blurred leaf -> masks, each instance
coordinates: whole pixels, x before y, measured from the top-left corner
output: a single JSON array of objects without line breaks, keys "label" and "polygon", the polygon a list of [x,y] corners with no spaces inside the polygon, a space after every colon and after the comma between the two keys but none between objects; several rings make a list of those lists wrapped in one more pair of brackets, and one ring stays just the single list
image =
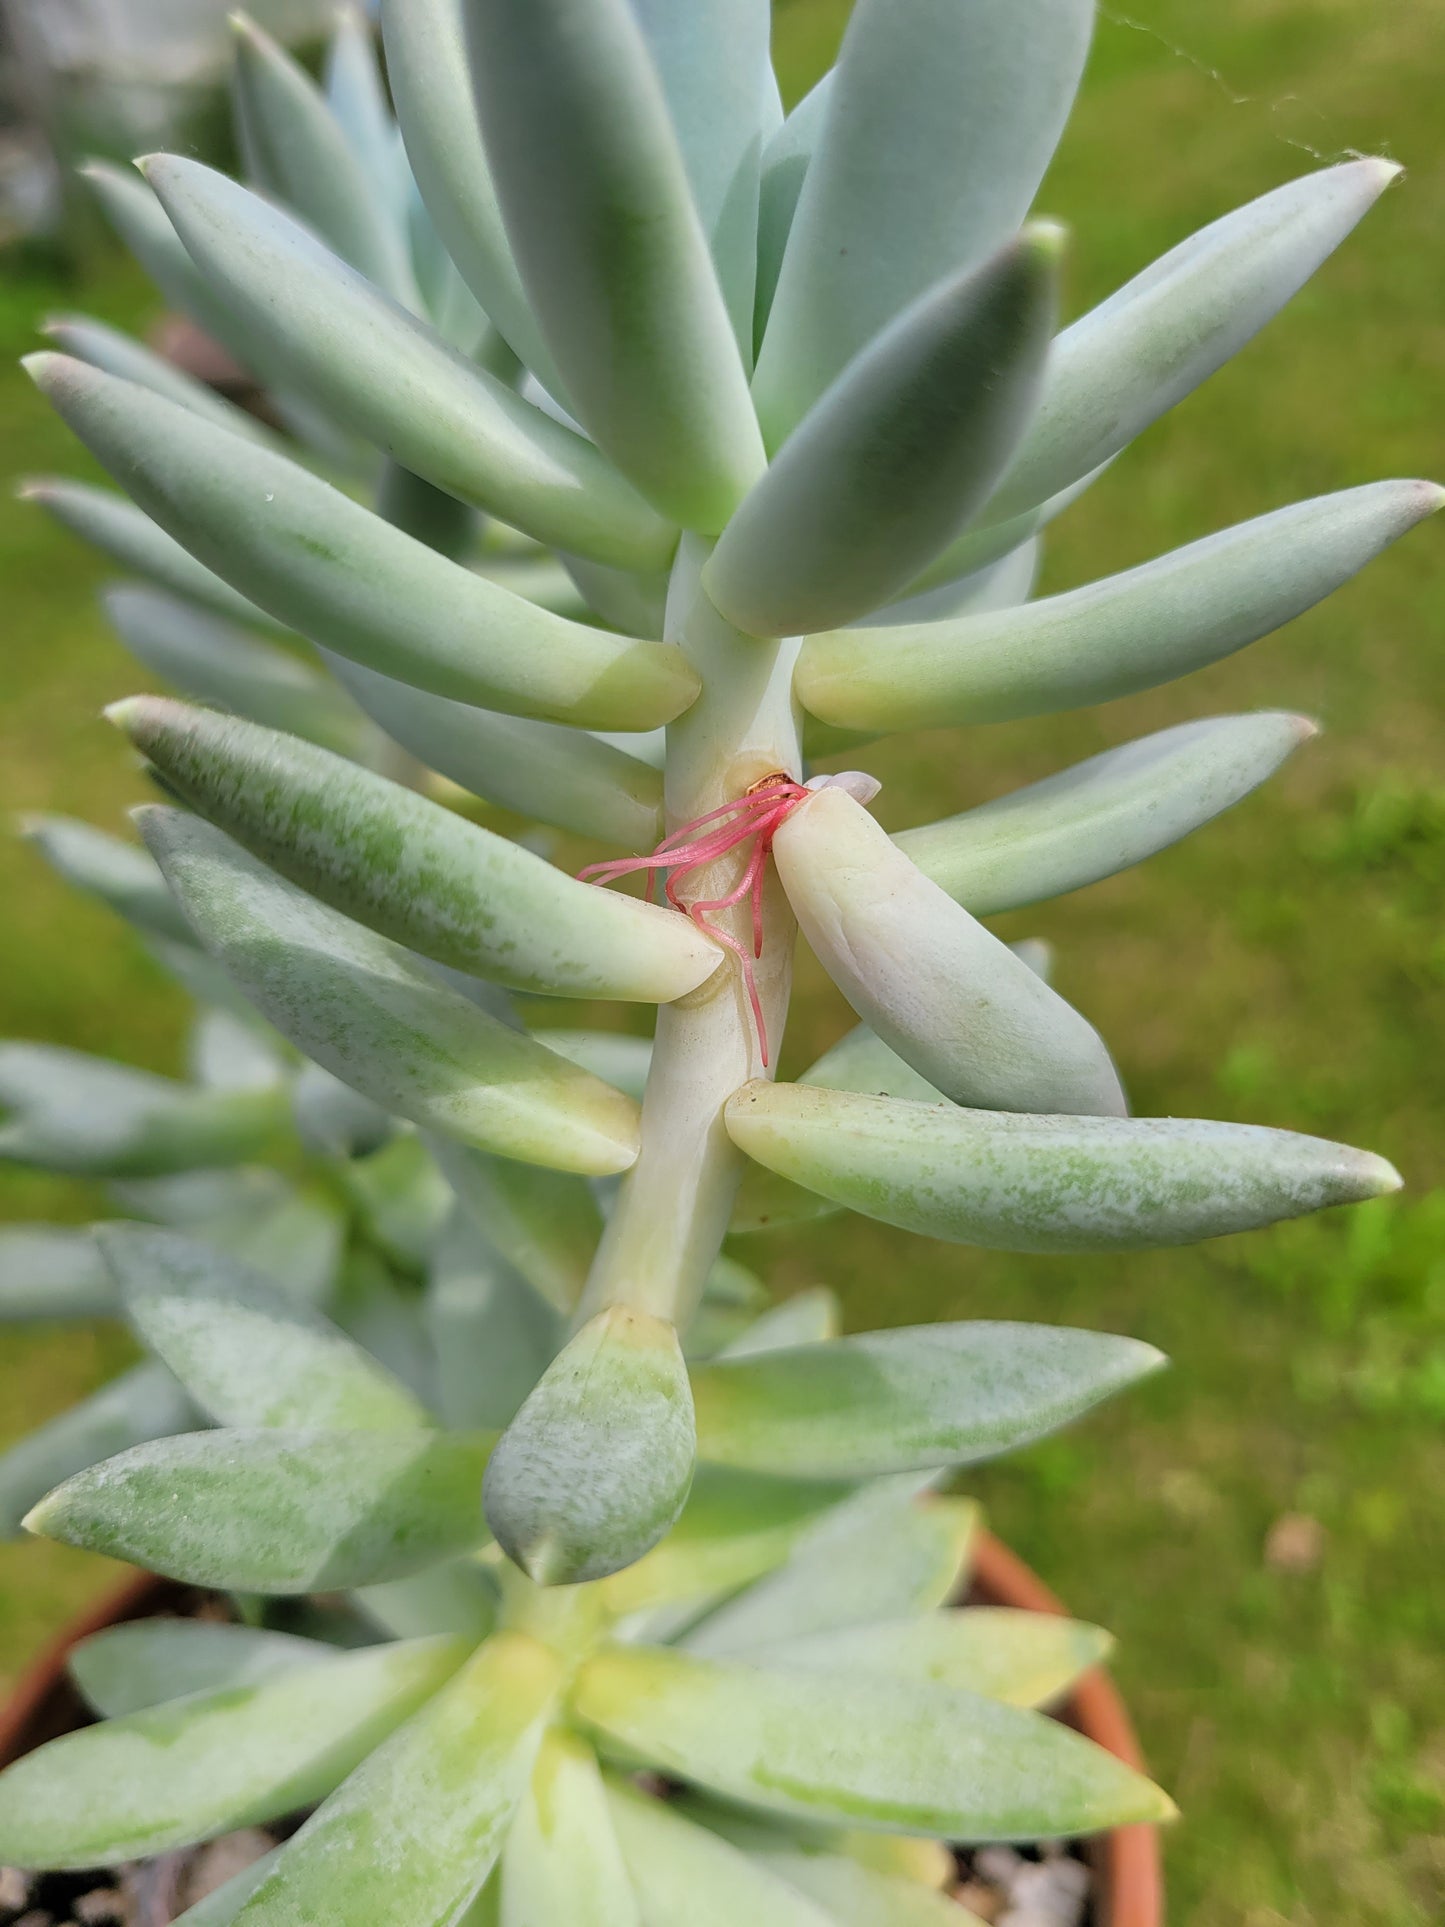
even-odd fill
[{"label": "blurred leaf", "polygon": [[85,1639],[68,1654],[67,1670],[87,1702],[101,1718],[116,1719],[196,1693],[208,1693],[263,1684],[297,1668],[315,1664],[331,1656],[332,1649],[315,1640],[244,1625],[166,1617],[155,1617],[114,1625]]},{"label": "blurred leaf", "polygon": [[191,946],[195,940],[147,850],[84,823],[64,816],[38,815],[22,819],[22,833],[35,844],[47,863],[66,882],[99,900],[144,934]]},{"label": "blurred leaf", "polygon": [[835,1295],[825,1287],[801,1291],[763,1313],[719,1355],[722,1360],[736,1359],[836,1339],[841,1329],[841,1308]]},{"label": "blurred leaf", "polygon": [[562,1344],[564,1327],[556,1312],[501,1256],[477,1230],[459,1215],[433,1258],[426,1303],[426,1320],[436,1353],[441,1409],[448,1426],[507,1427]]},{"label": "blurred leaf", "polygon": [[114,1314],[115,1290],[90,1229],[37,1223],[7,1225],[0,1229],[0,1322],[93,1318]]},{"label": "blurred leaf", "polygon": [[0,1538],[15,1538],[33,1507],[55,1486],[131,1447],[178,1432],[196,1422],[195,1408],[168,1371],[158,1364],[145,1364],[131,1369],[69,1407],[9,1448],[0,1458]]},{"label": "blurred leaf", "polygon": [[470,1217],[502,1257],[556,1311],[569,1314],[580,1300],[604,1222],[592,1189],[584,1179],[489,1156],[466,1147],[436,1140],[433,1148],[439,1164]]},{"label": "blurred leaf", "polygon": [[642,1927],[643,1922],[619,1846],[596,1758],[587,1744],[555,1728],[545,1736],[527,1789],[508,1835],[502,1861],[502,1927],[611,1927]]},{"label": "blurred leaf", "polygon": [[640,1927],[671,1927],[685,1919],[689,1927],[736,1927],[745,1921],[752,1927],[830,1927],[829,1918],[768,1870],[670,1808],[668,1803],[617,1780],[608,1781],[607,1792],[613,1824],[640,1903]]},{"label": "blurred leaf", "polygon": [[832,76],[827,74],[799,101],[763,149],[759,192],[757,272],[753,330],[753,347],[761,346],[773,302],[782,261],[806,174],[820,137]]}]

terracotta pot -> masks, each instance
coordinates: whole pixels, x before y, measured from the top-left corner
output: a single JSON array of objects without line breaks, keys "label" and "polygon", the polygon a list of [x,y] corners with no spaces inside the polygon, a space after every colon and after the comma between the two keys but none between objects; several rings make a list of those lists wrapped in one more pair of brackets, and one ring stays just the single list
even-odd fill
[{"label": "terracotta pot", "polygon": [[[64,1668],[73,1645],[103,1628],[160,1612],[184,1612],[199,1596],[183,1585],[138,1573],[103,1598],[91,1610],[66,1626],[29,1666],[0,1712],[0,1766],[82,1723],[89,1717]],[[1099,1927],[1163,1927],[1163,1890],[1157,1829],[1145,1826],[1119,1828],[1093,1842],[1091,1857],[1100,1884]],[[979,1534],[969,1598],[974,1602],[1060,1614],[1066,1609],[1021,1560],[989,1532]],[[1083,1678],[1060,1713],[1069,1723],[1133,1767],[1143,1766],[1139,1746],[1122,1700],[1105,1672],[1098,1668]]]}]

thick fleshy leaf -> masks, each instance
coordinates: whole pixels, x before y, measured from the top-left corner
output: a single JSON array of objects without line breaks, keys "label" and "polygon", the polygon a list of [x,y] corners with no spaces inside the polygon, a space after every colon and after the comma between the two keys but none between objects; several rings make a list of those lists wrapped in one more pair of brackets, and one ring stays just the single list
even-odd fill
[{"label": "thick fleshy leaf", "polygon": [[119,378],[139,383],[222,427],[267,445],[275,446],[275,436],[251,413],[227,400],[223,396],[135,338],[88,316],[61,316],[48,319],[39,330],[63,352]]},{"label": "thick fleshy leaf", "polygon": [[90,1868],[160,1855],[224,1832],[287,1815],[327,1794],[456,1670],[466,1651],[461,1641],[429,1640],[334,1655],[268,1683],[201,1694],[66,1735],[28,1755],[0,1777],[0,1854],[8,1863],[48,1868]]},{"label": "thick fleshy leaf", "polygon": [[1179,840],[1246,796],[1317,730],[1312,721],[1284,713],[1267,711],[1182,724],[1108,751],[968,812],[897,835],[895,841],[920,870],[976,916],[990,915],[1063,894],[1121,871]]},{"label": "thick fleshy leaf", "polygon": [[570,727],[499,714],[418,690],[325,650],[320,652],[337,678],[370,718],[427,767],[498,807],[626,849],[652,848],[663,834],[661,773],[626,752]]},{"label": "thick fleshy leaf", "polygon": [[366,176],[375,199],[388,208],[395,218],[404,219],[408,204],[408,173],[399,134],[391,115],[375,35],[360,0],[345,0],[335,15],[325,55],[322,77],[324,98],[351,151]]},{"label": "thick fleshy leaf", "polygon": [[591,1318],[551,1364],[494,1450],[485,1477],[487,1523],[505,1551],[538,1585],[572,1584],[604,1577],[639,1560],[674,1525],[687,1497],[694,1467],[693,1410],[688,1378],[675,1328],[650,1314],[614,1307]]},{"label": "thick fleshy leaf", "polygon": [[37,846],[51,868],[68,883],[94,897],[146,935],[188,945],[195,941],[151,856],[143,849],[78,820],[60,816],[39,815],[22,818],[20,831]]},{"label": "thick fleshy leaf", "polygon": [[454,1196],[420,1137],[406,1132],[392,1139],[380,1152],[342,1168],[344,1188],[368,1240],[410,1272],[426,1268],[453,1211]]},{"label": "thick fleshy leaf", "polygon": [[1022,0],[961,6],[954,0],[862,0],[853,13],[830,85],[823,126],[794,217],[753,387],[770,446],[776,447],[843,368],[891,319],[934,283],[987,257],[1020,227],[1061,132],[1083,68],[1093,17],[1091,0]]},{"label": "thick fleshy leaf", "polygon": [[1050,1838],[1169,1818],[1174,1809],[1161,1790],[1096,1746],[1042,1715],[946,1687],[839,1673],[790,1675],[663,1650],[617,1647],[586,1661],[577,1676],[572,1703],[580,1720],[660,1771],[694,1781],[726,1797],[802,1819],[889,1832],[929,1833],[960,1841]]},{"label": "thick fleshy leaf", "polygon": [[56,1485],[127,1449],[180,1431],[196,1422],[195,1408],[168,1371],[155,1363],[133,1368],[53,1418],[0,1455],[0,1538],[15,1538],[32,1508]]},{"label": "thick fleshy leaf", "polygon": [[754,312],[754,347],[760,347],[770,314],[786,247],[805,178],[821,132],[832,76],[827,73],[787,116],[783,125],[775,132],[763,151],[759,189],[757,277]]},{"label": "thick fleshy leaf", "polygon": [[927,1103],[941,1102],[942,1094],[892,1050],[866,1025],[857,1025],[801,1075],[797,1082],[821,1088],[861,1092]]},{"label": "thick fleshy leaf", "polygon": [[188,1695],[259,1685],[292,1670],[325,1660],[334,1650],[316,1640],[246,1625],[155,1616],[112,1626],[83,1640],[68,1656],[67,1669],[87,1702],[101,1718],[118,1719]]},{"label": "thick fleshy leaf", "polygon": [[719,1357],[734,1359],[831,1340],[838,1336],[841,1328],[841,1308],[835,1295],[826,1288],[820,1287],[800,1292],[762,1314],[740,1336],[725,1347]]},{"label": "thick fleshy leaf", "polygon": [[439,1139],[433,1144],[434,1154],[467,1213],[500,1255],[556,1311],[569,1314],[580,1299],[603,1227],[602,1214],[590,1186],[581,1178],[486,1155]]},{"label": "thick fleshy leaf", "polygon": [[668,1803],[618,1780],[609,1780],[607,1790],[612,1820],[641,1909],[634,1917],[645,1927],[728,1927],[830,1927],[830,1918],[764,1866],[672,1809]]},{"label": "thick fleshy leaf", "polygon": [[932,621],[958,616],[984,614],[1021,605],[1032,596],[1041,562],[1041,540],[1034,534],[995,560],[888,606],[872,619],[872,625]]},{"label": "thick fleshy leaf", "polygon": [[678,0],[632,0],[660,78],[691,189],[739,345],[749,365],[752,361],[754,300],[758,255],[759,187],[764,143],[773,132],[777,107],[769,100],[771,0],[715,0],[705,7]]},{"label": "thick fleshy leaf", "polygon": [[353,1590],[350,1600],[371,1621],[393,1639],[442,1633],[463,1637],[473,1646],[495,1631],[500,1597],[492,1572],[471,1556],[430,1567],[411,1576]]},{"label": "thick fleshy leaf", "polygon": [[270,623],[266,614],[201,563],[129,500],[107,489],[53,477],[25,483],[20,492],[23,499],[37,502],[72,532],[127,569],[132,570],[174,594],[235,621]]},{"label": "thick fleshy leaf", "polygon": [[478,1498],[491,1436],[399,1430],[334,1432],[263,1429],[190,1433],[140,1446],[75,1475],[35,1506],[24,1523],[37,1534],[128,1561],[198,1586],[270,1594],[324,1591],[399,1578],[473,1547],[486,1535]]},{"label": "thick fleshy leaf", "polygon": [[1035,405],[1054,318],[1054,265],[1061,240],[1057,229],[1039,227],[1026,232],[983,263],[925,293],[864,349],[809,411],[733,517],[703,571],[703,586],[723,615],[742,631],[762,636],[789,636],[848,624],[900,595],[959,531],[990,493]]},{"label": "thick fleshy leaf", "polygon": [[237,127],[248,175],[264,192],[293,209],[345,259],[399,299],[416,302],[417,295],[397,209],[376,193],[373,179],[358,158],[321,91],[297,61],[244,15],[234,15],[235,45],[232,84]]},{"label": "thick fleshy leaf", "polygon": [[142,813],[142,831],[199,936],[265,1015],[309,1056],[385,1108],[499,1154],[597,1175],[626,1169],[636,1156],[637,1108],[630,1100],[430,979],[400,948],[304,895],[265,869],[210,826],[177,811],[150,808]]},{"label": "thick fleshy leaf", "polygon": [[9,1225],[0,1230],[0,1322],[89,1318],[113,1314],[115,1307],[115,1291],[91,1229],[38,1223]]},{"label": "thick fleshy leaf", "polygon": [[628,0],[466,0],[473,82],[489,158],[513,256],[575,413],[600,448],[661,512],[689,528],[712,534],[720,529],[764,464],[763,450],[742,361],[652,58]]},{"label": "thick fleshy leaf", "polygon": [[813,1191],[793,1183],[758,1164],[749,1164],[743,1174],[728,1227],[730,1236],[739,1236],[798,1225],[832,1214],[838,1207],[830,1200]]},{"label": "thick fleshy leaf", "polygon": [[1054,1431],[1160,1367],[1161,1354],[1139,1341],[1082,1330],[1003,1322],[977,1322],[874,1332],[740,1359],[717,1360],[695,1367],[692,1376],[700,1458],[746,1470],[786,1470],[800,1476],[858,1478],[970,1463],[997,1456]]},{"label": "thick fleshy leaf", "polygon": [[201,1090],[124,1065],[53,1046],[11,1043],[0,1045],[0,1160],[85,1176],[143,1177],[243,1162],[274,1146],[283,1133],[286,1100],[280,1088],[234,1091]]},{"label": "thick fleshy leaf", "polygon": [[541,540],[625,569],[665,568],[677,533],[648,506],[585,438],[555,421],[399,307],[281,211],[215,171],[178,156],[160,155],[147,161],[145,172],[198,266],[246,326],[256,356],[282,380],[304,389],[333,415],[420,476]]},{"label": "thick fleshy leaf", "polygon": [[395,782],[298,738],[159,697],[136,697],[111,706],[106,713],[186,801],[281,875],[336,909],[414,951],[465,972],[539,993],[664,1003],[695,989],[716,969],[723,953],[684,916],[625,895],[597,890],[527,850]]},{"label": "thick fleshy leaf", "polygon": [[[830,1862],[840,1859],[872,1876],[882,1875],[886,1885],[867,1883],[857,1888],[836,1880],[830,1904],[838,1910],[838,1927],[895,1927],[893,1914],[886,1911],[885,1904],[897,1904],[898,1882],[922,1903],[940,1900],[957,1878],[957,1860],[944,1842],[919,1835],[872,1833],[857,1829],[801,1827],[695,1794],[683,1794],[679,1801],[686,1813],[742,1850],[776,1865],[775,1856],[801,1854]],[[896,1927],[935,1927],[939,1915],[926,1909],[919,1914],[903,1910]],[[949,1896],[944,1903],[950,1910],[940,1927],[974,1927],[975,1917],[970,1912],[959,1919],[958,1904]],[[790,1869],[791,1882],[808,1892],[809,1882]],[[875,1913],[862,1912],[862,1897],[871,1894]]]},{"label": "thick fleshy leaf", "polygon": [[433,225],[472,293],[521,361],[561,400],[566,394],[524,291],[506,235],[474,105],[466,50],[463,0],[382,0],[381,11],[388,79],[409,162]]},{"label": "thick fleshy leaf", "polygon": [[269,727],[288,731],[346,755],[356,755],[372,736],[366,720],[334,684],[288,650],[265,641],[243,627],[178,598],[135,584],[113,585],[102,594],[106,613],[130,654],[184,694]]},{"label": "thick fleshy leaf", "polygon": [[1150,688],[1205,667],[1286,623],[1325,597],[1445,501],[1445,491],[1428,482],[1391,480],[1316,498],[1223,531],[1122,574],[1009,611],[918,625],[835,631],[808,638],[798,665],[797,690],[803,703],[828,723],[885,730],[1007,720],[1100,703]]},{"label": "thick fleshy leaf", "polygon": [[999,1608],[972,1607],[790,1638],[748,1649],[750,1662],[767,1667],[900,1678],[958,1687],[1018,1706],[1041,1706],[1057,1698],[1087,1669],[1105,1659],[1112,1641],[1100,1629],[1055,1615]]},{"label": "thick fleshy leaf", "polygon": [[441,1413],[449,1426],[501,1429],[509,1424],[561,1346],[565,1327],[555,1311],[468,1220],[459,1216],[431,1261],[425,1315],[436,1353]]},{"label": "thick fleshy leaf", "polygon": [[744,1086],[726,1109],[728,1132],[748,1156],[844,1205],[922,1235],[992,1248],[1043,1252],[1142,1249],[1193,1242],[1396,1191],[1400,1177],[1383,1158],[1317,1138],[1259,1127],[1200,1120],[1010,1115],[757,1082]]},{"label": "thick fleshy leaf", "polygon": [[774,1845],[761,1852],[755,1845],[750,1849],[763,1867],[822,1908],[832,1927],[973,1927],[976,1919],[954,1899],[911,1880],[877,1870],[847,1855]]},{"label": "thick fleshy leaf", "polygon": [[650,1068],[653,1041],[617,1032],[585,1031],[549,1025],[536,1033],[550,1048],[641,1102]]},{"label": "thick fleshy leaf", "polygon": [[1320,170],[1272,191],[1189,237],[1065,331],[1055,343],[1039,412],[986,514],[991,523],[1007,519],[1058,493],[1105,462],[1230,358],[1275,315],[1334,250],[1400,171],[1393,162],[1367,158]]},{"label": "thick fleshy leaf", "polygon": [[917,1475],[872,1482],[812,1526],[777,1567],[700,1620],[684,1637],[688,1649],[706,1657],[726,1657],[779,1641],[809,1638],[931,1611],[956,1595],[961,1585],[977,1523],[977,1507],[965,1500],[938,1497],[924,1490]]},{"label": "thick fleshy leaf", "polygon": [[216,429],[174,404],[60,355],[28,356],[26,366],[58,410],[139,505],[199,559],[284,624],[375,669],[463,701],[593,727],[646,727],[672,719],[696,697],[697,675],[673,645],[612,636],[539,610],[398,530],[297,464]]},{"label": "thick fleshy leaf", "polygon": [[222,1426],[386,1430],[425,1427],[426,1412],[403,1386],[334,1325],[257,1272],[196,1239],[156,1228],[111,1226],[97,1234],[117,1281],[125,1313],[148,1349],[168,1367],[200,1407]]},{"label": "thick fleshy leaf", "polygon": [[486,1642],[434,1698],[361,1767],[299,1830],[237,1919],[240,1927],[362,1927],[367,1921],[405,1921],[409,1927],[450,1927],[477,1894],[500,1854],[513,1813],[524,1794],[549,1708],[562,1682],[561,1664],[541,1643],[517,1633],[503,1633]]},{"label": "thick fleshy leaf", "polygon": [[642,1919],[614,1827],[596,1756],[583,1741],[558,1729],[544,1736],[528,1788],[519,1805],[503,1852],[501,1927],[643,1927]]},{"label": "thick fleshy leaf", "polygon": [[816,792],[778,829],[773,847],[780,879],[803,932],[824,967],[868,1025],[933,1086],[955,1101],[984,1108],[1041,1113],[1117,1114],[1126,1108],[1116,1072],[1097,1032],[1006,947],[912,863],[862,805],[836,786]]}]

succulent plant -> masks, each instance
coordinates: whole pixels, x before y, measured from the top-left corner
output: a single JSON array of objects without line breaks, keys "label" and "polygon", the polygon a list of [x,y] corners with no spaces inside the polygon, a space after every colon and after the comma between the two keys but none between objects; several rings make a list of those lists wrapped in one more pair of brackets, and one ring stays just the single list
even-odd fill
[{"label": "succulent plant", "polygon": [[[726,1240],[844,1208],[963,1245],[1059,1253],[1183,1244],[1395,1188],[1383,1159],[1280,1130],[1133,1116],[1098,1032],[979,919],[1086,885],[1150,855],[1249,793],[1313,730],[1292,715],[1220,716],[1127,744],[974,811],[887,836],[866,773],[806,774],[890,731],[1040,715],[1147,689],[1245,646],[1325,596],[1443,499],[1429,484],[1385,481],[1284,509],[1107,580],[1031,602],[1040,533],[1129,443],[1264,325],[1367,210],[1396,170],[1364,159],[1296,180],[1207,228],[1056,334],[1060,231],[1027,218],[1084,65],[1091,0],[858,0],[834,72],[784,118],[769,62],[766,0],[382,0],[388,95],[359,22],[340,28],[323,87],[243,24],[235,90],[248,187],[173,154],[96,176],[101,198],[155,281],[264,383],[272,425],[258,424],[97,323],[61,322],[34,378],[131,499],[65,482],[31,492],[148,583],[111,593],[115,625],[146,665],[209,707],[143,695],[110,710],[169,800],[139,813],[148,855],[64,823],[36,831],[56,866],[129,917],[208,1011],[194,1089],[18,1046],[0,1064],[4,1153],[111,1180],[123,1208],[169,1228],[21,1234],[0,1251],[0,1299],[33,1316],[37,1264],[73,1314],[122,1304],[154,1361],[4,1471],[35,1529],[247,1598],[345,1592],[339,1655],[262,1626],[122,1628],[79,1661],[105,1724],[42,1751],[0,1783],[0,1852],[34,1864],[114,1861],[323,1802],[260,1880],[196,1921],[478,1920],[640,1922],[756,1914],[785,1923],[934,1919],[926,1848],[862,1848],[847,1834],[1028,1839],[1163,1815],[1163,1795],[1028,1710],[1097,1653],[1088,1634],[940,1609],[958,1584],[963,1513],[931,1484],[1065,1422],[1159,1362],[1133,1340],[1001,1323],[839,1337],[817,1297],[768,1312]],[[799,928],[861,1022],[795,1083],[774,1078]],[[459,791],[613,851],[578,877],[455,808]],[[549,995],[657,1006],[653,1041],[528,1025]],[[663,884],[660,903],[605,889],[633,872]]]}]

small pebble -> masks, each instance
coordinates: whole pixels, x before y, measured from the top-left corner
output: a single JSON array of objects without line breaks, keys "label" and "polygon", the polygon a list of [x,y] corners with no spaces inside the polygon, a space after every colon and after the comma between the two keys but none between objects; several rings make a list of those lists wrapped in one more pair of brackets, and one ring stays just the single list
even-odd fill
[{"label": "small pebble", "polygon": [[126,1899],[119,1889],[112,1888],[97,1888],[77,1898],[71,1905],[76,1921],[84,1927],[93,1927],[97,1923],[124,1922],[127,1915]]},{"label": "small pebble", "polygon": [[1270,1528],[1265,1541],[1264,1556],[1266,1565],[1274,1570],[1298,1574],[1313,1571],[1320,1564],[1325,1548],[1326,1534],[1320,1522],[1312,1516],[1301,1513],[1287,1513],[1276,1519]]},{"label": "small pebble", "polygon": [[193,1906],[260,1859],[276,1844],[274,1836],[250,1827],[223,1836],[198,1850],[182,1878],[181,1900],[185,1909]]},{"label": "small pebble", "polygon": [[979,1880],[970,1880],[952,1889],[952,1898],[989,1927],[994,1927],[1005,1904],[1004,1896],[997,1888]]},{"label": "small pebble", "polygon": [[6,1865],[0,1867],[0,1911],[18,1913],[25,1907],[30,1889],[29,1879],[20,1869]]},{"label": "small pebble", "polygon": [[984,1880],[1007,1892],[1025,1862],[1013,1848],[1005,1845],[990,1845],[979,1849],[973,1857],[978,1872]]},{"label": "small pebble", "polygon": [[53,1927],[53,1915],[37,1908],[26,1913],[15,1922],[14,1927]]}]

